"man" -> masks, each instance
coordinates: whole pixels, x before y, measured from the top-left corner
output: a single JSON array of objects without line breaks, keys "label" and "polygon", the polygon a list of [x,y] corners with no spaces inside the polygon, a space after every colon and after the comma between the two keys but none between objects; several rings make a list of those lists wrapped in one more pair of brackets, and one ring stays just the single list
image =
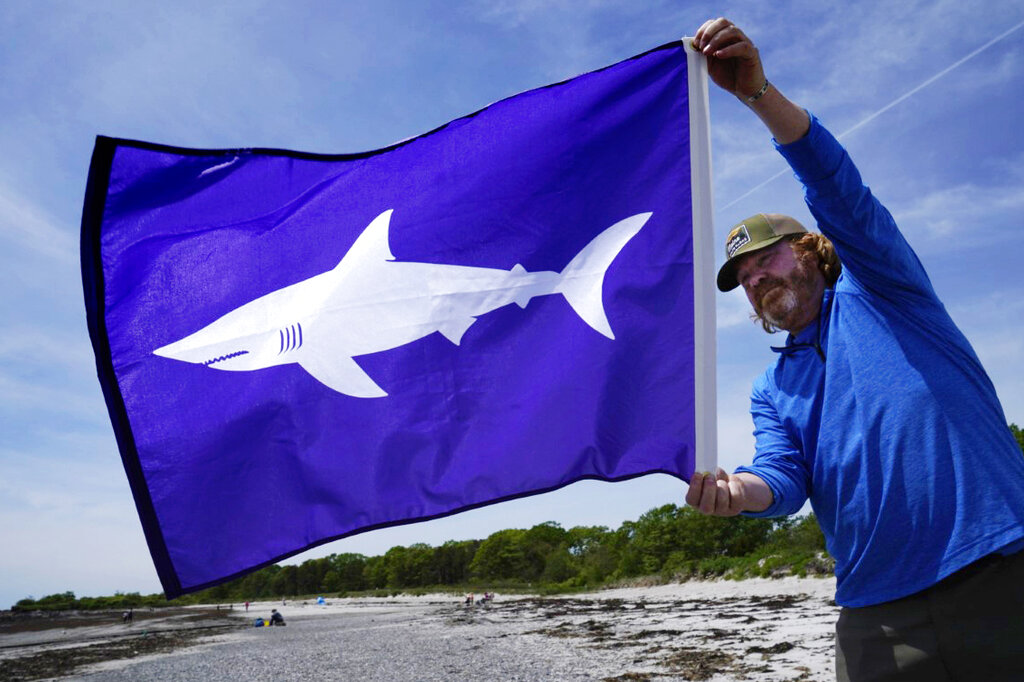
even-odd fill
[{"label": "man", "polygon": [[724,292],[741,285],[766,330],[790,332],[776,362],[754,384],[751,401],[756,443],[753,463],[732,474],[694,474],[685,500],[705,514],[775,516],[797,512],[809,497],[836,563],[837,603],[843,606],[837,627],[837,677],[841,680],[1024,680],[1024,460],[1008,428],[993,387],[976,356],[939,301],[922,266],[887,212],[864,185],[845,151],[814,117],[784,97],[765,77],[757,49],[741,30],[723,18],[706,22],[695,35],[694,46],[707,56],[711,80],[746,103],[769,128],[779,149],[805,187],[807,204],[826,238],[811,234],[790,217],[761,214],[732,229],[717,286]]}]

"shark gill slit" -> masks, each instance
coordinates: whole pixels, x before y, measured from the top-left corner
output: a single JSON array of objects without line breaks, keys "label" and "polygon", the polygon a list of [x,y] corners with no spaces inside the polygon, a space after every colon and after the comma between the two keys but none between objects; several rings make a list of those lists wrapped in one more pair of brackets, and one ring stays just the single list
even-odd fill
[{"label": "shark gill slit", "polygon": [[298,333],[298,347],[300,348],[302,345],[302,332],[301,323],[297,323]]}]

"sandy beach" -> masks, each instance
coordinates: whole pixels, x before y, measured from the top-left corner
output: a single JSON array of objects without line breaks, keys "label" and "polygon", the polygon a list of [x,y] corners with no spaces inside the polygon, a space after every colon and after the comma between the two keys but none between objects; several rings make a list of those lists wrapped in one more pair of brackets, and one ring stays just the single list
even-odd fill
[{"label": "sandy beach", "polygon": [[[69,618],[40,618],[13,626],[5,620],[0,630],[0,680],[79,679],[95,681],[160,680],[358,680],[362,682],[405,680],[592,680],[825,681],[833,679],[833,629],[838,610],[832,602],[835,580],[785,578],[772,580],[718,581],[613,589],[564,597],[499,595],[489,604],[464,605],[462,595],[442,594],[383,598],[329,599],[325,605],[300,601],[252,603],[247,614],[241,605],[136,612],[133,624],[124,626],[116,614],[86,616],[74,623]],[[273,607],[285,616],[287,627],[252,627],[255,617],[268,617]]]}]

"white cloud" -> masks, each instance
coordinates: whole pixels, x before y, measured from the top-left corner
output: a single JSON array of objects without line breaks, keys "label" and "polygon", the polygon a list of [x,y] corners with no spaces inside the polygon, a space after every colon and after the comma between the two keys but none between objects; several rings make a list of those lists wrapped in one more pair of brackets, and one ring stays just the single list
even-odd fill
[{"label": "white cloud", "polygon": [[749,401],[745,400],[739,405],[730,405],[730,411],[719,414],[718,429],[719,466],[730,472],[739,466],[751,463],[754,454],[755,442],[753,434],[753,423],[748,412],[744,410]]},{"label": "white cloud", "polygon": [[7,326],[0,338],[0,409],[4,415],[22,415],[19,419],[24,429],[43,429],[68,419],[82,420],[88,423],[105,424],[106,418],[100,386],[96,376],[94,356],[87,337],[77,327],[71,332],[51,329],[15,322]]},{"label": "white cloud", "polygon": [[716,294],[716,326],[720,330],[746,325],[752,325],[751,316],[751,306],[740,288],[724,294]]},{"label": "white cloud", "polygon": [[55,332],[38,327],[15,323],[7,323],[0,338],[0,365],[5,362],[22,366],[56,367],[84,374],[90,374],[94,355],[87,339],[78,333],[69,339],[65,332]]},{"label": "white cloud", "polygon": [[159,584],[130,495],[118,495],[108,502],[98,498],[90,500],[74,509],[58,508],[45,510],[31,509],[9,511],[0,515],[6,551],[0,554],[0,608],[6,608],[20,599],[31,596],[36,598],[72,589],[78,596],[110,595],[118,591],[161,592]]},{"label": "white cloud", "polygon": [[1021,287],[990,290],[983,294],[958,300],[947,306],[950,315],[966,335],[993,382],[1004,408],[1008,420],[1024,425],[1024,383],[1021,369],[1024,365],[1024,333],[1021,328],[1024,321],[1024,298],[1021,294]]},{"label": "white cloud", "polygon": [[8,186],[0,184],[0,233],[7,239],[19,245],[58,261],[63,265],[78,265],[78,245],[73,231],[61,225],[45,211]]},{"label": "white cloud", "polygon": [[94,390],[84,390],[60,379],[51,372],[47,372],[44,378],[15,375],[11,368],[0,370],[0,408],[9,415],[34,413],[52,425],[61,421],[54,418],[60,415],[96,422],[103,414],[102,396],[98,382]]},{"label": "white cloud", "polygon": [[[917,0],[899,3],[808,3],[802,15],[806,23],[794,27],[793,15],[798,11],[794,3],[784,12],[772,5],[764,5],[757,30],[748,30],[760,47],[769,75],[785,93],[836,123],[837,133],[858,122],[995,37],[1022,19],[1018,2],[989,2],[981,12],[977,5],[950,0]],[[1020,78],[1020,59],[1004,57],[998,69],[983,66],[980,59],[968,60],[940,83],[949,96],[966,96],[997,86],[1011,87]],[[1020,52],[1013,35],[988,49],[985,54]]]},{"label": "white cloud", "polygon": [[482,2],[474,2],[469,5],[479,19],[485,22],[492,23],[507,29],[515,29],[532,20],[538,12],[547,11],[559,3],[542,0],[489,0]]},{"label": "white cloud", "polygon": [[[733,201],[735,197],[744,192],[752,185],[760,182],[788,168],[783,160],[770,143],[770,135],[748,112],[738,111],[743,116],[735,116],[736,112],[714,110],[712,117],[712,144],[717,202],[723,205]],[[717,114],[734,114],[730,117]]]},{"label": "white cloud", "polygon": [[[469,4],[470,11],[482,21],[494,24],[506,29],[520,28],[527,24],[544,23],[554,14],[573,14],[578,16],[582,23],[592,23],[595,14],[603,10],[614,9],[621,5],[615,0],[478,0]],[[564,25],[550,26],[556,30],[566,29]]]},{"label": "white cloud", "polygon": [[40,466],[40,452],[35,449],[0,448],[0,459],[5,474],[0,483],[0,509],[22,509],[27,511],[52,513],[63,512],[83,520],[106,515],[111,504],[119,509],[124,505],[118,499],[128,495],[128,486],[112,436],[104,437],[98,434],[80,433],[65,433],[58,437],[39,444],[41,449],[46,450],[45,465]]},{"label": "white cloud", "polygon": [[972,243],[976,246],[1002,242],[1008,232],[1019,233],[1019,215],[1024,209],[1024,184],[1014,182],[1009,184],[981,185],[971,182],[966,182],[938,189],[893,208],[893,215],[897,222],[904,230],[918,232],[930,239],[942,239],[971,225]]},{"label": "white cloud", "polygon": [[[303,102],[297,77],[270,52],[252,41],[252,33],[261,31],[250,21],[238,25],[239,16],[217,11],[189,12],[162,5],[154,17],[124,17],[131,33],[114,35],[104,54],[93,55],[93,68],[74,86],[88,107],[110,125],[113,120],[136,129],[156,130],[182,144],[202,144],[202,140],[238,140],[239,128],[286,129],[295,121],[291,107]],[[189,40],[178,39],[188,34]]]},{"label": "white cloud", "polygon": [[[475,0],[464,7],[464,13],[476,21],[514,35],[522,50],[528,51],[541,74],[548,81],[562,80],[606,65],[693,32],[699,24],[692,9],[669,2],[624,3],[618,0]],[[655,13],[661,19],[656,23],[645,20]],[[543,85],[539,81],[531,86]]]}]

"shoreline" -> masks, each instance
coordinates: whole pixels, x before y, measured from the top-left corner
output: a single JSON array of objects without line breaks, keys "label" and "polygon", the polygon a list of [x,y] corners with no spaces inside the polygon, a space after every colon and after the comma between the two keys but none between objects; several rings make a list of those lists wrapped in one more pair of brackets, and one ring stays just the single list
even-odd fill
[{"label": "shoreline", "polygon": [[[496,593],[495,602],[513,602],[518,600],[563,599],[598,600],[605,599],[634,599],[671,600],[704,598],[709,592],[717,596],[728,597],[805,594],[813,597],[832,600],[835,592],[835,577],[803,577],[786,576],[778,578],[749,578],[741,580],[696,580],[668,584],[611,587],[587,592],[547,595],[536,593]],[[420,595],[402,594],[384,597],[346,597],[326,598],[326,605],[315,604],[316,599],[275,601],[262,600],[250,603],[249,612],[235,603],[228,613],[233,616],[266,617],[272,609],[278,610],[285,617],[314,617],[326,615],[348,608],[367,608],[403,605],[454,604],[463,605],[464,593],[454,591],[429,593]],[[212,604],[184,608],[215,608]]]},{"label": "shoreline", "polygon": [[[723,682],[734,680],[829,680],[833,678],[834,578],[791,578],[700,581],[645,587],[620,587],[573,595],[551,596],[498,594],[490,604],[463,605],[462,595],[447,593],[330,599],[320,606],[313,601],[252,602],[248,610],[204,605],[136,613],[136,622],[128,627],[118,622],[12,633],[0,628],[0,680],[60,679],[121,680],[209,679],[240,680],[269,675],[279,680],[329,680],[342,676],[366,682],[406,678],[418,680],[657,680],[682,677]],[[283,614],[288,627],[252,628],[255,617],[268,618],[273,607]],[[25,663],[31,663],[54,674],[33,677]]]}]

